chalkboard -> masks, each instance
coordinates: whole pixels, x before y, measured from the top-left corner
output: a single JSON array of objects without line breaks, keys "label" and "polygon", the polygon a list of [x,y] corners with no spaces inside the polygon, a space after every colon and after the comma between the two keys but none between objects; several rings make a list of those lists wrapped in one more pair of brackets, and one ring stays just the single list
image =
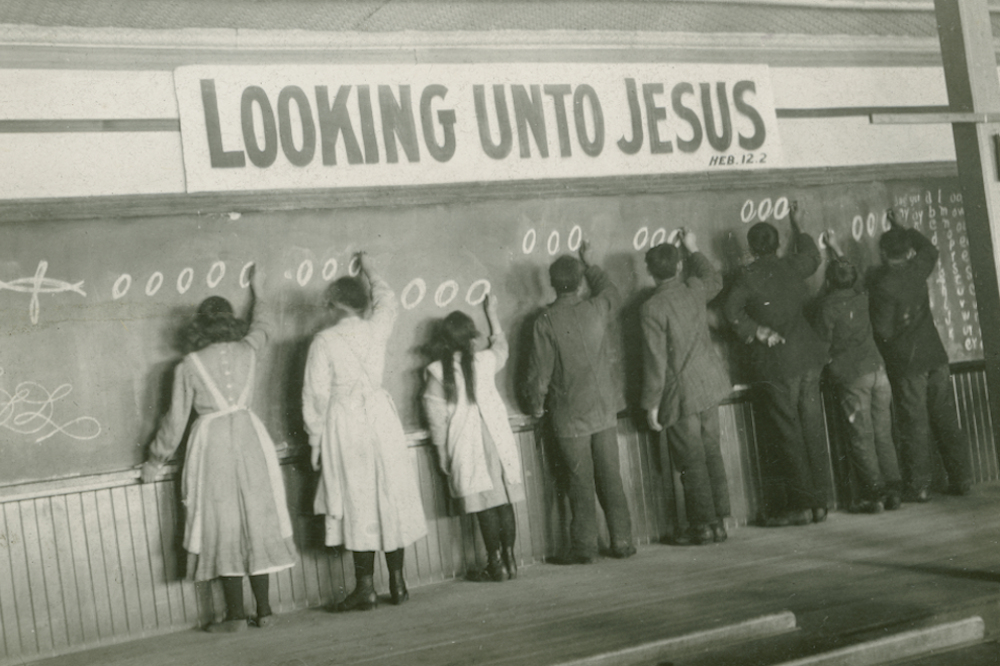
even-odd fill
[{"label": "chalkboard", "polygon": [[[276,441],[303,446],[299,396],[306,352],[312,335],[327,324],[319,299],[327,282],[352,270],[352,256],[359,248],[369,251],[401,301],[400,316],[390,343],[385,379],[409,431],[419,428],[420,351],[433,320],[458,307],[474,314],[481,328],[486,324],[478,303],[488,288],[499,296],[502,320],[513,344],[511,365],[499,381],[513,416],[518,412],[516,370],[523,361],[526,325],[539,307],[553,298],[545,269],[551,260],[589,238],[601,263],[632,302],[650,283],[641,255],[676,225],[697,231],[704,251],[729,274],[746,258],[745,231],[756,220],[774,221],[786,239],[788,202],[796,199],[807,212],[806,227],[816,235],[827,226],[837,228],[848,256],[864,269],[877,261],[877,240],[886,206],[895,205],[902,221],[933,235],[943,257],[932,283],[935,315],[953,361],[982,357],[959,189],[954,178],[813,187],[497,201],[427,206],[108,220],[8,223],[0,253],[0,401],[1,484],[125,469],[139,463],[168,403],[172,371],[180,357],[176,335],[203,298],[216,294],[230,298],[240,312],[247,305],[246,266],[257,261],[270,275],[266,306],[277,321],[277,335],[262,360],[255,407]],[[635,382],[638,347],[623,334],[621,373],[628,384]],[[820,287],[822,268],[812,286]]]}]

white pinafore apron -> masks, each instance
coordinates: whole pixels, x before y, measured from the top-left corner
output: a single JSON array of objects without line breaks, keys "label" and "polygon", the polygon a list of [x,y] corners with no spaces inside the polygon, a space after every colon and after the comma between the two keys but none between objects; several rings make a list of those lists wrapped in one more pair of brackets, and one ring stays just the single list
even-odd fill
[{"label": "white pinafore apron", "polygon": [[196,353],[191,353],[190,357],[216,403],[217,411],[199,416],[194,425],[187,452],[183,482],[183,499],[187,512],[184,546],[189,553],[197,554],[201,553],[203,511],[201,505],[201,492],[204,487],[206,470],[203,460],[209,424],[215,420],[241,411],[246,412],[257,435],[257,442],[261,449],[267,468],[282,539],[292,537],[292,528],[285,497],[283,481],[273,441],[260,419],[247,405],[251,387],[254,381],[256,362],[255,354],[252,360],[246,383],[241,394],[235,404],[230,405],[213,380],[208,371]]}]

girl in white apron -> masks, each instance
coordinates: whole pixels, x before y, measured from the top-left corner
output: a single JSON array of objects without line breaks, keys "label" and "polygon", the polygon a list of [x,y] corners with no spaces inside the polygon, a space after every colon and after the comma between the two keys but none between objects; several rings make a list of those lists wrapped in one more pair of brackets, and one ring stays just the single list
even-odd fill
[{"label": "girl in white apron", "polygon": [[[265,627],[273,623],[269,601],[269,574],[293,566],[295,553],[285,491],[274,444],[259,418],[251,411],[257,356],[268,339],[267,309],[258,307],[251,327],[235,317],[229,301],[215,295],[203,301],[184,334],[190,351],[175,370],[170,410],[159,429],[141,473],[142,482],[152,482],[179,445],[193,408],[198,413],[187,444],[182,483],[186,516],[184,546],[189,554],[189,570],[197,582],[221,578],[226,604],[225,620],[207,625],[206,630],[214,632],[242,631],[248,624],[243,599],[243,577],[248,574],[256,602],[255,626]],[[262,278],[254,271],[250,310],[253,315]]]},{"label": "girl in white apron", "polygon": [[326,546],[343,546],[352,552],[357,586],[335,610],[367,610],[375,607],[378,601],[373,582],[375,550],[385,552],[391,599],[397,605],[409,599],[403,575],[404,548],[427,534],[416,470],[394,403],[382,384],[386,349],[398,309],[393,291],[373,270],[365,254],[360,254],[360,266],[365,279],[345,277],[331,283],[325,294],[326,304],[337,323],[316,335],[308,354],[303,392],[303,415],[312,450],[312,464],[321,473],[314,505],[315,513],[325,515]]}]

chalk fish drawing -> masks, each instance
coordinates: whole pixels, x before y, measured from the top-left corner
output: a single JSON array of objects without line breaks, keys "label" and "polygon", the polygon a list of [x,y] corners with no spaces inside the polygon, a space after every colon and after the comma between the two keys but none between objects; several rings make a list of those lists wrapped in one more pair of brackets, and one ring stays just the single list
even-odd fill
[{"label": "chalk fish drawing", "polygon": [[20,278],[9,282],[0,281],[0,290],[5,289],[12,291],[31,294],[29,306],[30,319],[34,325],[38,322],[40,306],[38,297],[40,293],[59,293],[72,291],[86,297],[83,287],[84,280],[73,284],[60,280],[44,277],[48,267],[48,261],[41,260],[33,277]]},{"label": "chalk fish drawing", "polygon": [[[88,416],[81,416],[60,424],[53,419],[56,403],[71,393],[73,387],[69,384],[62,384],[51,392],[37,382],[25,381],[18,384],[12,394],[0,387],[0,426],[18,434],[29,435],[38,435],[34,441],[39,444],[57,434],[62,434],[76,440],[89,440],[98,437],[101,432],[101,425],[96,419]],[[0,377],[5,373],[0,367]]]}]

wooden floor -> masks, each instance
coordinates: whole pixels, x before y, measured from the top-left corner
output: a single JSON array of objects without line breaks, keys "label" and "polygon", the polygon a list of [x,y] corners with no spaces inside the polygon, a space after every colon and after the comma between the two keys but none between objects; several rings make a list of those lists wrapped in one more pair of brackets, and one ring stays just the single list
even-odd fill
[{"label": "wooden floor", "polygon": [[592,565],[567,567],[545,564],[523,567],[518,580],[501,584],[447,582],[412,590],[410,602],[400,608],[385,604],[373,612],[336,615],[316,609],[281,615],[278,627],[221,637],[194,630],[153,637],[36,662],[50,666],[112,665],[165,666],[174,664],[308,666],[319,664],[524,664],[551,664],[787,610],[795,613],[800,630],[780,639],[707,654],[689,655],[674,663],[735,664],[773,663],[811,650],[831,648],[874,635],[904,630],[933,619],[985,615],[988,638],[997,638],[1000,583],[1000,486],[978,487],[970,498],[936,496],[928,505],[905,504],[901,511],[872,516],[833,513],[826,524],[773,530],[751,527],[734,530],[726,544],[702,547],[644,546],[630,561],[602,560]]}]

